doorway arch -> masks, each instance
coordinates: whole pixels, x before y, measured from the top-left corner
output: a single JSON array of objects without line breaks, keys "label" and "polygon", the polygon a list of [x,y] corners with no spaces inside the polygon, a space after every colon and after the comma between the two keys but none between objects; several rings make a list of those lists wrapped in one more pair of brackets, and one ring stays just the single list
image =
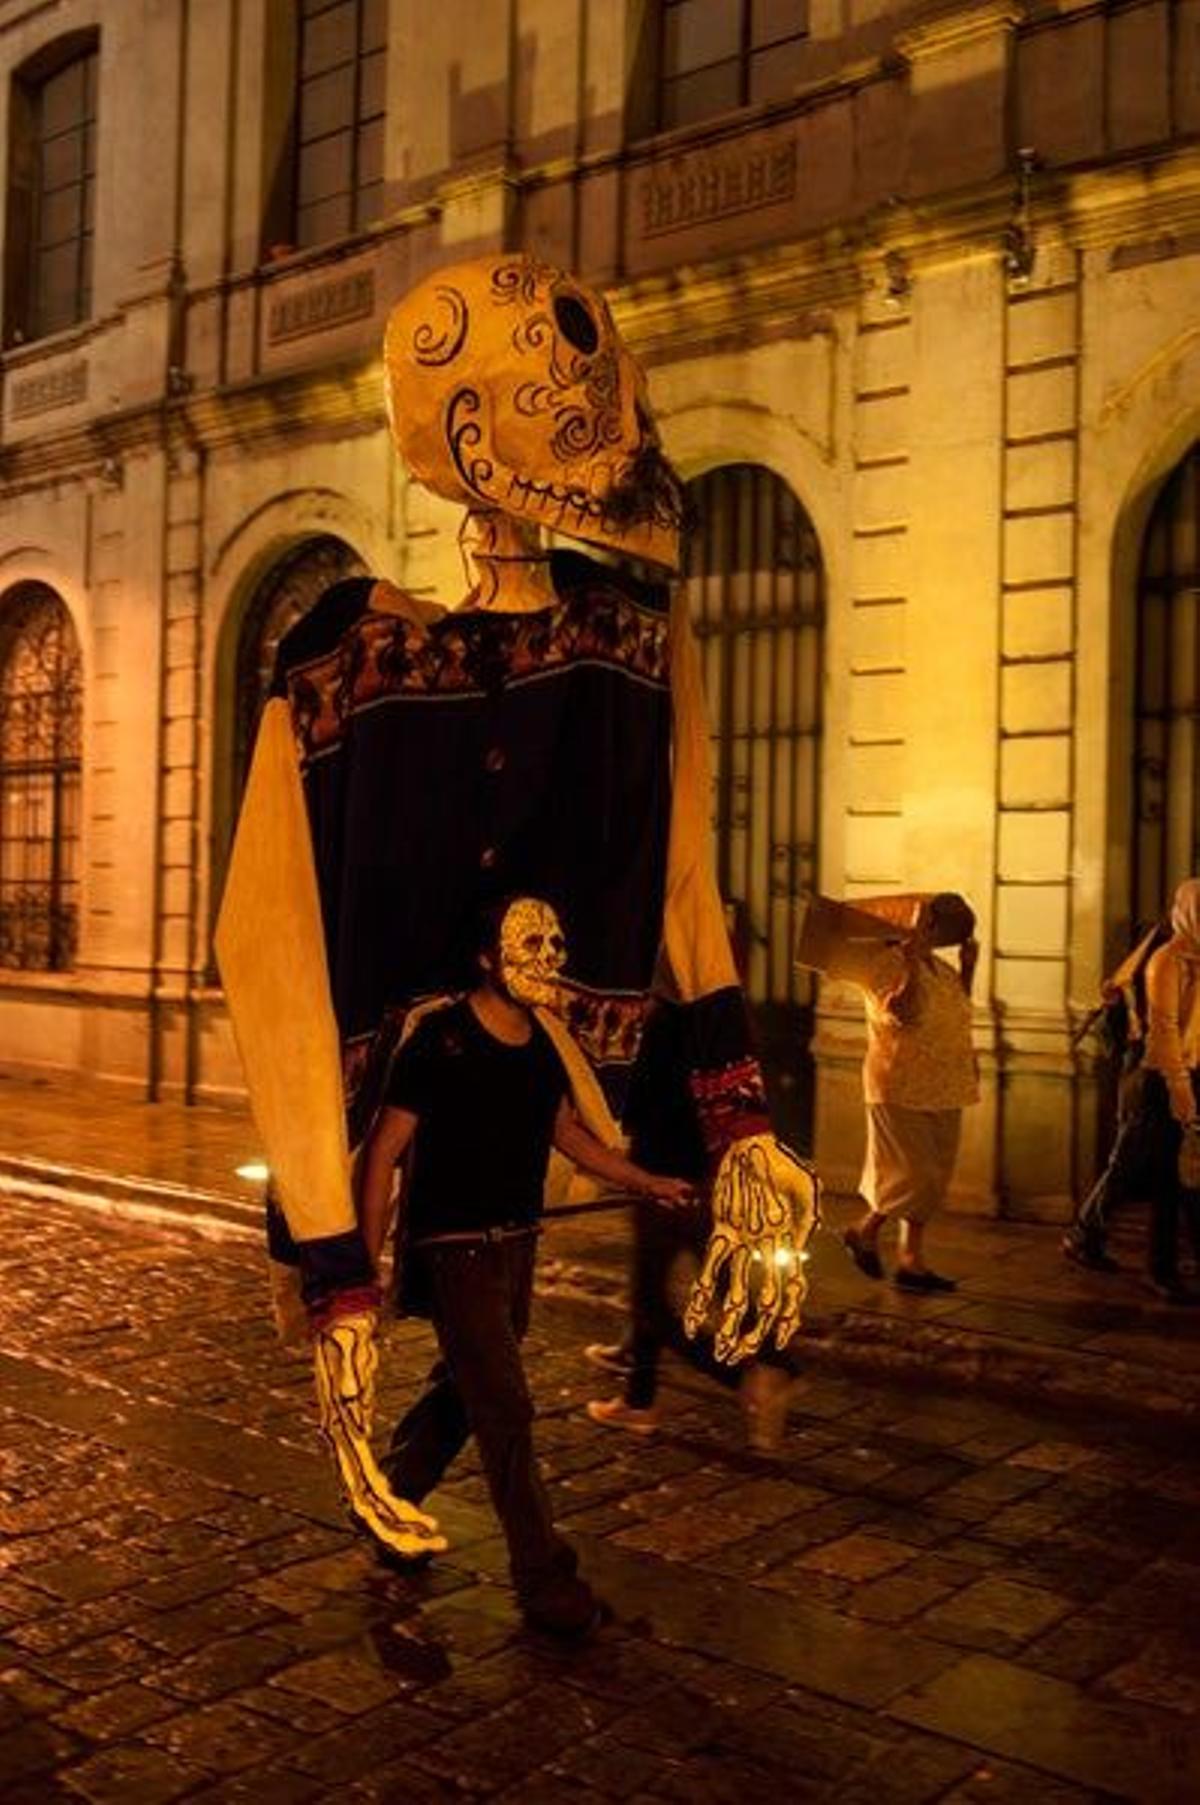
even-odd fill
[{"label": "doorway arch", "polygon": [[1177,883],[1200,870],[1200,442],[1196,442],[1167,479],[1154,504],[1142,538],[1136,600],[1133,762],[1133,831],[1130,908],[1135,930],[1161,916]]},{"label": "doorway arch", "polygon": [[687,484],[697,523],[689,538],[685,575],[693,624],[699,644],[711,727],[714,780],[713,815],[717,872],[755,1021],[777,1121],[803,1147],[811,1146],[813,1081],[810,1051],[815,999],[814,977],[793,964],[799,893],[818,887],[818,864],[825,571],[816,529],[798,497],[781,477],[761,463],[730,463],[711,469]]},{"label": "doorway arch", "polygon": [[318,602],[327,589],[345,578],[368,574],[368,567],[354,547],[336,534],[310,532],[279,551],[249,580],[241,607],[232,608],[220,635],[215,671],[213,717],[215,725],[212,782],[209,975],[215,983],[217,975],[211,940],[261,712],[270,690],[278,644],[284,634]]},{"label": "doorway arch", "polygon": [[285,633],[310,611],[326,590],[345,578],[367,575],[367,567],[352,546],[331,533],[306,538],[283,555],[266,571],[247,602],[239,630],[235,663],[233,755],[234,809],[240,804],[258,721],[270,688],[278,646]]}]

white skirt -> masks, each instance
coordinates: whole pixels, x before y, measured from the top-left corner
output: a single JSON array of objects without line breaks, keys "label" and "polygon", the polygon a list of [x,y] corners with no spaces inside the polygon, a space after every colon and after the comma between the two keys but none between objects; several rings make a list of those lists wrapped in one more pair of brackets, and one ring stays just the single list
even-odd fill
[{"label": "white skirt", "polygon": [[867,1105],[867,1148],[860,1190],[875,1212],[898,1215],[914,1222],[926,1222],[945,1202],[961,1138],[961,1109],[916,1110],[890,1104]]}]

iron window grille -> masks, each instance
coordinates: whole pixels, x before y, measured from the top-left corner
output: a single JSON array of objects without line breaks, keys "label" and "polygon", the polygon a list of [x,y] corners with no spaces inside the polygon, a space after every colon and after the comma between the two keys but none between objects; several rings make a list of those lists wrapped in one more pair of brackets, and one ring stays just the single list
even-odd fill
[{"label": "iron window grille", "polygon": [[1134,827],[1132,916],[1135,924],[1148,924],[1163,914],[1176,883],[1200,870],[1200,447],[1198,443],[1170,476],[1156,503],[1144,536],[1138,594],[1134,761]]},{"label": "iron window grille", "polygon": [[0,967],[27,970],[65,971],[73,965],[78,947],[79,901],[78,863],[81,765],[82,680],[78,643],[67,610],[53,591],[40,584],[30,584],[11,594],[0,613]]},{"label": "iron window grille", "polygon": [[785,482],[762,465],[720,466],[688,485],[699,526],[689,539],[686,576],[692,622],[699,646],[712,738],[714,792],[712,815],[718,880],[750,1003],[778,1124],[802,1146],[811,1143],[812,1064],[809,1052],[815,1005],[814,977],[794,964],[799,897],[818,886],[818,862],[824,618],[824,568],[816,532],[803,506]]}]

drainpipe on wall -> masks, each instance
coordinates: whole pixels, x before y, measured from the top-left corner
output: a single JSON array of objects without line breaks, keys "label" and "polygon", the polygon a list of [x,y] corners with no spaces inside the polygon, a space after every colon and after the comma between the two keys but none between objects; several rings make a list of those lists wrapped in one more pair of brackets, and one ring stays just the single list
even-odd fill
[{"label": "drainpipe on wall", "polygon": [[[187,74],[191,19],[191,0],[181,0],[177,47],[173,217],[167,292],[166,368],[163,372],[164,398],[159,407],[159,443],[163,464],[160,536],[159,671],[157,719],[155,737],[155,809],[152,896],[153,919],[147,1081],[147,1099],[152,1102],[161,1101],[164,1059],[164,954],[165,824],[170,584],[169,532],[171,479],[173,471],[173,431],[190,384],[185,371],[184,299],[186,286],[182,262],[185,164],[188,133]],[[189,931],[185,948],[183,997],[185,1011],[190,1008],[192,985],[192,946],[189,909]]]},{"label": "drainpipe on wall", "polygon": [[[201,874],[204,734],[202,717],[206,627],[203,586],[203,536],[201,530],[197,547],[196,608],[192,647],[192,694],[191,777],[188,838],[187,965],[184,1060],[184,1102],[194,1105],[200,1077],[200,1039],[202,997],[208,951],[204,941],[204,924],[207,918],[202,891]],[[196,442],[185,414],[180,417],[188,432],[194,477],[197,488],[197,518],[204,523],[207,461],[203,448]]]},{"label": "drainpipe on wall", "polygon": [[153,1103],[161,1100],[163,1026],[162,1022],[164,859],[164,828],[167,685],[168,615],[169,602],[168,547],[169,480],[166,469],[169,452],[165,404],[160,419],[160,453],[164,464],[160,520],[159,609],[158,634],[158,687],[154,742],[155,775],[154,786],[153,856],[151,890],[152,930],[148,1014],[146,1101]]}]

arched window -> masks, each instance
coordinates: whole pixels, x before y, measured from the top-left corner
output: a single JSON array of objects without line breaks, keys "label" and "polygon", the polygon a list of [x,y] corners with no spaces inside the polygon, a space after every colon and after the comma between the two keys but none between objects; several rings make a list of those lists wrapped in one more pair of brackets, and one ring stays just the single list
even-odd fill
[{"label": "arched window", "polygon": [[1198,443],[1169,478],[1156,503],[1143,542],[1138,599],[1134,794],[1135,806],[1132,915],[1135,924],[1152,922],[1164,909],[1177,882],[1200,871],[1200,447]]},{"label": "arched window", "polygon": [[278,643],[291,626],[310,610],[327,588],[346,577],[366,575],[366,568],[352,548],[336,536],[324,535],[303,541],[270,569],[248,604],[239,635],[236,662],[236,709],[234,743],[234,806],[243,790],[258,719],[270,686]]},{"label": "arched window", "polygon": [[386,104],[387,0],[298,0],[298,46],[296,134],[295,241],[300,248],[323,244],[358,230],[380,218],[383,210],[383,141]]},{"label": "arched window", "polygon": [[78,642],[66,608],[50,588],[32,582],[13,591],[0,602],[0,966],[30,970],[65,970],[73,965],[78,943],[78,861],[82,687]]},{"label": "arched window", "polygon": [[745,106],[791,97],[802,74],[803,45],[809,34],[809,0],[661,0],[657,126],[663,131],[694,124]]},{"label": "arched window", "polygon": [[98,36],[94,32],[72,34],[41,51],[15,75],[11,84],[5,284],[5,331],[8,344],[40,338],[86,320],[91,315],[99,54]]},{"label": "arched window", "polygon": [[689,545],[687,576],[693,623],[700,643],[708,709],[713,731],[714,815],[718,877],[745,964],[746,985],[783,1122],[804,1139],[807,1120],[804,1061],[811,1033],[814,995],[811,975],[795,969],[796,898],[817,883],[824,575],[819,543],[806,512],[787,484],[765,467],[740,463],[715,469],[688,486],[699,520]]}]

